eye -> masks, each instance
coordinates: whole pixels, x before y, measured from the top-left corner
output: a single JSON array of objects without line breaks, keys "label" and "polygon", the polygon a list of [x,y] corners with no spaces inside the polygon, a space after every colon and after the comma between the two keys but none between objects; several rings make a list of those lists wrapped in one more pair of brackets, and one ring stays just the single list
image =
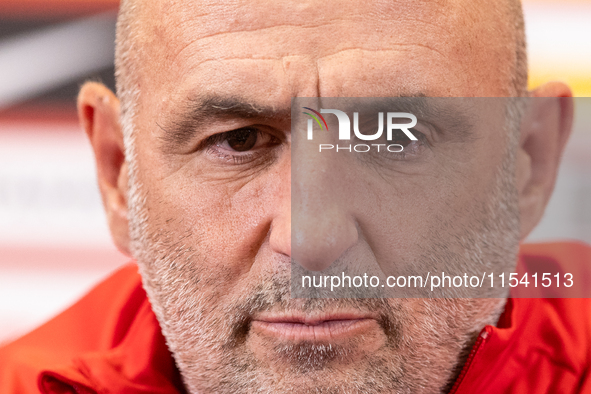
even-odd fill
[{"label": "eye", "polygon": [[226,141],[228,146],[233,150],[239,152],[243,152],[251,150],[255,146],[257,142],[260,139],[258,130],[248,128],[231,131],[226,133]]},{"label": "eye", "polygon": [[280,143],[279,139],[268,132],[264,132],[255,127],[246,127],[214,135],[208,138],[204,143],[207,146],[213,147],[229,153],[243,153],[269,147]]},{"label": "eye", "polygon": [[401,145],[405,148],[409,146],[418,145],[422,143],[424,139],[424,134],[420,132],[414,128],[408,129],[417,139],[417,141],[410,139],[405,133],[400,130],[394,130],[392,134],[392,139],[388,142],[395,144]]},{"label": "eye", "polygon": [[418,140],[412,140],[403,132],[399,130],[394,131],[392,135],[392,139],[387,143],[396,144],[402,146],[404,150],[400,153],[401,158],[410,158],[408,157],[419,155],[425,148],[429,146],[426,136],[421,132],[414,128],[408,129]]},{"label": "eye", "polygon": [[256,127],[246,127],[213,135],[206,139],[201,145],[212,158],[233,164],[244,164],[265,158],[270,158],[274,155],[275,147],[282,144],[282,140],[274,135],[275,133],[265,127]]},{"label": "eye", "polygon": [[206,140],[206,145],[217,147],[230,152],[246,152],[252,150],[257,144],[262,139],[258,130],[254,128],[243,128],[234,130],[214,135],[210,137]]}]

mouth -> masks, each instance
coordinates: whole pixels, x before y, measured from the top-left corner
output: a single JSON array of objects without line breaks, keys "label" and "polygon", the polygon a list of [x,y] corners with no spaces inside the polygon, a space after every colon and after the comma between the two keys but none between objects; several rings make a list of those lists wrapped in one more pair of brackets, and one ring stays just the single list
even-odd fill
[{"label": "mouth", "polygon": [[253,317],[251,324],[251,329],[255,332],[265,336],[269,336],[288,341],[299,341],[320,342],[335,341],[341,339],[345,339],[359,335],[367,331],[378,327],[376,317],[371,314],[352,313],[325,313],[312,315],[308,315],[299,313],[264,313]]}]

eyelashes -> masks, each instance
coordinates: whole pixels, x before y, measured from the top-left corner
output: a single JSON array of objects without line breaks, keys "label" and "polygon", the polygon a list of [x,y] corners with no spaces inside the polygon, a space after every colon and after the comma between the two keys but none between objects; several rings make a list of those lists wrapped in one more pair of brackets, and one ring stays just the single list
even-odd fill
[{"label": "eyelashes", "polygon": [[[277,137],[274,133],[255,126],[249,126],[212,135],[203,140],[195,151],[204,151],[210,158],[223,164],[233,165],[258,164],[257,160],[266,161],[276,157],[277,149],[285,141]],[[387,141],[385,137],[371,142],[384,146],[380,149],[373,148],[370,155],[361,154],[365,159],[375,158],[399,161],[408,160],[418,157],[430,146],[428,139],[424,134],[413,127],[412,133],[417,137],[417,141],[410,140],[403,132],[397,131],[393,134],[392,139]],[[399,152],[386,150],[385,145],[399,144],[404,149]],[[367,141],[358,141],[364,144],[370,143]]]},{"label": "eyelashes", "polygon": [[247,127],[213,135],[203,141],[198,150],[204,150],[209,154],[224,162],[237,165],[244,164],[272,156],[275,147],[281,144],[281,140],[273,135],[258,128],[254,127]]},{"label": "eyelashes", "polygon": [[[358,153],[362,159],[369,159],[371,157],[377,160],[383,160],[402,161],[417,158],[423,154],[426,148],[432,147],[426,135],[414,128],[410,130],[417,140],[412,140],[401,131],[395,131],[392,136],[392,140],[387,140],[385,136],[375,141],[363,141],[355,138],[355,142],[368,146],[364,151],[370,154]],[[391,149],[392,144],[403,148],[400,151]]]}]

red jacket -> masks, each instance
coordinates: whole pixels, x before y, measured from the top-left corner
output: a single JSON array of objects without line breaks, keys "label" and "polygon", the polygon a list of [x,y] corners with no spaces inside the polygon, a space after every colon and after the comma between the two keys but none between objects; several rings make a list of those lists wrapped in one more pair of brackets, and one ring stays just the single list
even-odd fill
[{"label": "red jacket", "polygon": [[[140,278],[134,265],[128,265],[98,286],[71,308],[36,330],[0,350],[0,393],[120,393],[133,394],[146,393],[159,394],[184,392],[179,375],[141,285]],[[483,329],[452,391],[453,394],[495,393],[591,393],[591,299],[532,299],[516,298],[508,301],[505,311],[496,327],[488,326]],[[520,261],[522,265],[549,264],[591,266],[591,248],[579,243],[557,243],[521,246]]]}]

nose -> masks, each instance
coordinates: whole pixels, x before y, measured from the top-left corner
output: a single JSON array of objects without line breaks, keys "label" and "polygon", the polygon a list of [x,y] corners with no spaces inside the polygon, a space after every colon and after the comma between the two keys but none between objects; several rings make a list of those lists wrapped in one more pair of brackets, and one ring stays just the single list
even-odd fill
[{"label": "nose", "polygon": [[320,271],[326,269],[358,241],[358,234],[353,207],[353,197],[349,189],[353,182],[347,175],[346,163],[339,154],[332,152],[319,152],[317,146],[304,143],[292,148],[291,173],[291,213],[292,217],[291,234],[291,258],[307,270]]}]

